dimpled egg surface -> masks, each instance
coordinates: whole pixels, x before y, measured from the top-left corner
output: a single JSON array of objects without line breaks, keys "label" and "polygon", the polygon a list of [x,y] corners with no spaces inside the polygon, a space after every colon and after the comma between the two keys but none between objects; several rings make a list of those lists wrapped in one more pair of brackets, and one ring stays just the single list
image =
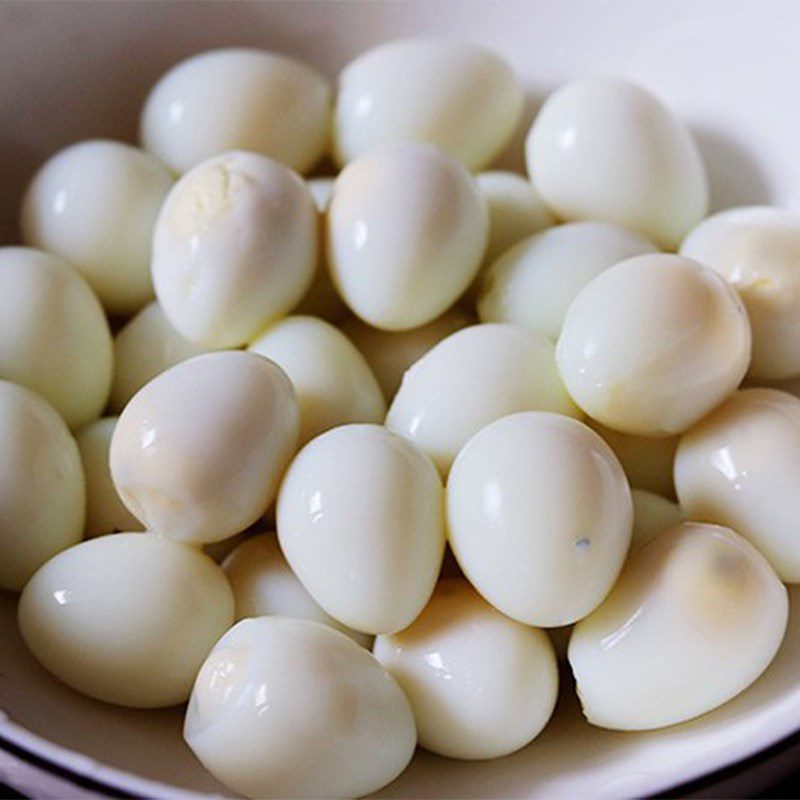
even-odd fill
[{"label": "dimpled egg surface", "polygon": [[277,529],[281,549],[296,575],[321,607],[340,622],[356,630],[372,634],[398,631],[408,626],[422,610],[431,595],[442,564],[445,542],[442,482],[430,460],[410,442],[378,425],[346,425],[332,430],[311,441],[293,461],[282,484],[277,505]]},{"label": "dimpled egg surface", "polygon": [[514,752],[532,741],[546,725],[554,709],[558,688],[558,674],[552,645],[544,632],[521,624],[504,616],[483,600],[464,580],[451,578],[440,582],[430,602],[420,616],[409,628],[395,634],[378,636],[374,646],[375,656],[398,682],[409,698],[417,724],[420,746],[446,757],[473,760],[496,758]]},{"label": "dimpled egg surface", "polygon": [[122,412],[111,442],[110,459],[112,479],[125,505],[148,528],[178,540],[195,543],[209,543],[225,539],[245,529],[263,515],[274,498],[282,474],[295,451],[299,428],[299,412],[292,384],[279,367],[259,354],[240,352],[203,354],[170,368],[140,390]]},{"label": "dimpled egg surface", "polygon": [[556,352],[560,373],[572,398],[590,416],[610,428],[641,436],[671,436],[682,432],[724,400],[740,384],[750,361],[751,335],[745,309],[732,287],[712,270],[679,255],[653,254],[630,258],[601,273],[582,289],[568,310]]},{"label": "dimpled egg surface", "polygon": [[473,178],[457,161],[432,145],[411,143],[385,146],[350,163],[337,178],[327,214],[327,258],[334,283],[351,310],[370,325],[387,330],[402,330],[418,327],[436,318],[451,306],[475,278],[484,255],[488,233],[488,214],[486,202]]},{"label": "dimpled egg surface", "polygon": [[48,561],[27,584],[19,605],[19,623],[23,638],[41,664],[69,686],[97,699],[126,706],[152,708],[175,705],[188,699],[197,672],[216,641],[233,624],[233,596],[224,575],[213,561],[194,548],[152,534],[119,533],[80,543]]},{"label": "dimpled egg surface", "polygon": [[644,730],[670,725],[694,718],[728,701],[749,686],[772,660],[784,636],[788,613],[787,592],[768,562],[745,540],[729,528],[693,523],[686,523],[663,533],[644,546],[634,551],[613,591],[598,609],[576,625],[570,640],[568,655],[586,717],[593,725],[620,730]]},{"label": "dimpled egg surface", "polygon": [[169,321],[183,337],[209,348],[235,347],[247,343],[266,324],[287,314],[301,299],[311,284],[318,259],[318,220],[313,198],[303,181],[288,168],[268,158],[247,152],[229,152],[198,164],[178,181],[163,204],[154,232],[152,270],[156,294]]},{"label": "dimpled egg surface", "polygon": [[187,713],[183,734],[189,746],[207,769],[234,790],[250,798],[355,798],[374,792],[394,779],[410,762],[416,743],[415,724],[409,703],[401,689],[371,654],[343,634],[319,623],[278,617],[261,617],[240,621],[217,643],[198,674]]},{"label": "dimpled egg surface", "polygon": [[447,482],[447,514],[449,543],[467,579],[496,609],[525,624],[549,627],[566,625],[587,615],[605,598],[618,576],[629,547],[633,518],[632,503],[628,484],[619,462],[599,436],[579,421],[553,413],[527,412],[507,416],[480,430],[457,455]]}]

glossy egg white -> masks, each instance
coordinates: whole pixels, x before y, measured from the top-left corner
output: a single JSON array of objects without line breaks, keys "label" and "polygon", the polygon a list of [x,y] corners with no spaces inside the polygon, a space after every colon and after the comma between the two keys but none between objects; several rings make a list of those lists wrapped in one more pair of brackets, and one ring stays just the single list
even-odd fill
[{"label": "glossy egg white", "polygon": [[584,713],[591,724],[619,730],[648,730],[687,721],[720,706],[748,687],[772,661],[784,636],[788,613],[787,592],[768,562],[745,540],[729,528],[693,523],[686,523],[663,533],[633,553],[612,593],[596,611],[576,625],[570,640],[568,654]]},{"label": "glossy egg white", "polygon": [[619,224],[640,232],[664,249],[675,249],[688,231],[707,214],[709,194],[706,173],[699,152],[688,128],[655,97],[641,87],[613,77],[595,76],[574,81],[560,88],[545,101],[528,135],[526,146],[528,173],[541,196],[559,217],[568,220],[591,219]]},{"label": "glossy egg white", "polygon": [[19,603],[20,633],[39,662],[59,679],[80,692],[103,701],[140,708],[168,707],[187,700],[196,674],[215,642],[233,624],[233,597],[222,570],[198,550],[152,534],[120,533],[80,543],[49,560],[27,584]]},{"label": "glossy egg white", "polygon": [[430,602],[417,620],[405,631],[376,637],[374,652],[376,658],[398,682],[410,701],[416,719],[420,746],[445,757],[472,760],[498,758],[516,751],[534,739],[546,725],[554,709],[558,691],[558,672],[553,648],[545,632],[521,624],[503,615],[487,603],[462,579],[449,579],[439,583]]},{"label": "glossy egg white", "polygon": [[620,464],[608,446],[586,425],[563,415],[539,412],[525,412],[507,416],[483,428],[468,442],[455,459],[447,481],[448,541],[468,581],[498,610],[522,623],[545,627],[563,626],[586,616],[604,600],[618,576],[629,547],[633,518],[630,490]]},{"label": "glossy egg white", "polygon": [[549,411],[580,417],[580,412],[569,397],[557,372],[552,343],[543,335],[514,324],[495,323],[467,327],[442,340],[408,370],[387,414],[386,427],[407,437],[428,454],[443,474],[447,472],[454,458],[471,437],[486,425],[509,414],[526,410]]},{"label": "glossy egg white", "polygon": [[50,404],[32,391],[5,380],[0,381],[0,484],[0,590],[21,591],[32,574],[51,557],[79,541],[83,535],[85,512],[85,484],[80,455],[75,441],[62,419]]},{"label": "glossy egg white", "polygon": [[153,288],[150,270],[150,252],[154,225],[162,204],[173,183],[173,177],[166,167],[150,154],[124,143],[108,140],[89,140],[69,146],[45,162],[35,175],[23,199],[21,218],[22,235],[25,243],[57,255],[73,264],[92,288],[109,314],[132,315],[153,298]]},{"label": "glossy egg white", "polygon": [[328,322],[311,316],[290,316],[268,327],[249,345],[248,350],[269,358],[282,368],[291,381],[299,403],[301,420],[299,441],[302,445],[327,430],[348,423],[382,423],[386,413],[386,404],[380,387],[367,362],[347,336]]},{"label": "glossy egg white", "polygon": [[445,544],[443,486],[432,462],[410,442],[378,425],[348,425],[333,429],[313,440],[295,457],[281,485],[277,508],[277,529],[280,546],[291,568],[318,604],[329,614],[352,629],[373,634],[394,632],[410,625],[431,597],[442,563]]},{"label": "glossy egg white", "polygon": [[640,436],[672,436],[683,432],[727,397],[739,385],[748,368],[751,349],[751,334],[746,312],[734,289],[714,271],[680,255],[652,254],[630,258],[601,273],[582,289],[568,309],[557,347],[556,357],[562,379],[574,401],[590,416],[610,428]]},{"label": "glossy egg white", "polygon": [[800,400],[784,392],[763,388],[752,388],[736,392],[730,399],[681,437],[675,460],[675,483],[680,503],[690,519],[730,526],[751,541],[771,562],[783,581],[789,583],[800,583]]},{"label": "glossy egg white", "polygon": [[143,530],[143,526],[126,507],[119,496],[111,478],[109,462],[109,453],[111,440],[118,421],[118,417],[104,417],[89,424],[77,432],[75,436],[80,453],[86,484],[86,517],[84,534],[86,538],[122,531],[133,532]]},{"label": "glossy egg white", "polygon": [[431,145],[414,143],[385,146],[350,163],[337,178],[327,214],[327,257],[334,284],[352,311],[370,325],[387,330],[403,330],[418,327],[438,317],[456,301],[476,276],[486,248],[488,232],[488,207],[474,179],[455,159]]},{"label": "glossy egg white", "polygon": [[363,53],[344,68],[340,75],[334,117],[333,153],[339,164],[344,164],[383,144],[409,141],[424,142],[438,146],[473,170],[484,168],[506,147],[518,124],[523,106],[522,86],[509,66],[497,55],[477,45],[451,39],[415,38],[387,42]]},{"label": "glossy egg white", "polygon": [[258,533],[242,541],[222,562],[222,567],[230,583],[234,595],[236,620],[264,616],[280,616],[313,621],[325,624],[347,635],[363,647],[371,647],[372,637],[348,628],[330,616],[317,604],[292,571],[281,551],[275,533]]},{"label": "glossy egg white", "polygon": [[401,689],[369,652],[338,631],[316,622],[278,617],[261,617],[240,621],[217,643],[197,676],[184,726],[184,738],[202,764],[216,777],[232,789],[248,798],[355,798],[370,794],[393,780],[408,765],[416,745],[415,723],[409,704]]},{"label": "glossy egg white", "polygon": [[100,416],[108,398],[112,377],[112,338],[102,307],[88,285],[67,263],[56,257],[30,248],[0,247],[0,378],[31,388],[51,403],[73,431]]},{"label": "glossy egg white", "polygon": [[753,333],[753,353],[749,371],[750,378],[783,379],[800,375],[800,215],[770,207],[748,207],[727,210],[709,217],[691,231],[681,246],[680,253],[716,270],[736,288],[747,309]]},{"label": "glossy egg white", "polygon": [[601,272],[626,258],[656,252],[656,247],[642,235],[613,224],[600,222],[578,222],[556,226],[521,241],[492,263],[484,273],[477,306],[480,319],[484,322],[515,322],[541,332],[554,340],[558,338],[568,308],[574,298],[589,281]]},{"label": "glossy egg white", "polygon": [[156,294],[169,321],[183,337],[209,348],[237,347],[252,339],[264,325],[287,314],[301,300],[311,284],[318,257],[318,222],[315,204],[304,182],[290,169],[271,159],[251,153],[229,152],[198,164],[177,182],[162,207],[154,232],[152,270]]},{"label": "glossy egg white", "polygon": [[110,447],[110,467],[115,487],[126,506],[148,529],[184,542],[203,544],[230,538],[258,520],[273,501],[281,477],[296,449],[299,426],[299,408],[290,380],[276,364],[257,354],[235,351],[201,355],[177,365],[160,374],[135,395],[120,416]]},{"label": "glossy egg white", "polygon": [[631,493],[633,504],[634,520],[631,547],[638,547],[644,545],[659,534],[680,524],[685,520],[685,515],[678,504],[657,494],[639,489],[632,489]]},{"label": "glossy egg white", "polygon": [[204,160],[230,150],[244,150],[270,157],[300,172],[308,171],[326,152],[330,134],[331,88],[324,77],[308,65],[283,55],[253,48],[227,48],[200,53],[178,63],[157,82],[148,95],[141,115],[141,139],[145,148],[160,158],[175,172],[182,173]]}]

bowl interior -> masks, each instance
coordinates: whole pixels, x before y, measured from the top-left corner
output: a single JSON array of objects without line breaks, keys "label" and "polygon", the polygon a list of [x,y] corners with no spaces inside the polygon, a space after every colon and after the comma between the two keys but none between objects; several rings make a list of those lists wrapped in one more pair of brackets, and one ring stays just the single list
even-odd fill
[{"label": "bowl interior", "polygon": [[[18,199],[35,166],[55,150],[84,137],[110,137],[135,141],[138,111],[148,88],[169,65],[204,48],[232,45],[264,46],[301,57],[332,75],[355,54],[387,38],[425,33],[472,39],[499,51],[519,70],[529,90],[528,119],[501,163],[520,169],[525,130],[544,94],[566,79],[599,72],[631,77],[657,93],[688,121],[697,136],[709,169],[714,208],[766,202],[800,208],[800,152],[795,134],[800,127],[800,105],[795,101],[800,52],[796,44],[800,4],[754,2],[720,5],[714,2],[637,3],[528,2],[410,3],[313,2],[95,3],[67,2],[0,3],[0,244],[15,243]],[[694,722],[647,734],[624,734],[593,729],[584,722],[570,690],[564,692],[554,721],[537,741],[516,755],[495,762],[461,763],[420,753],[404,776],[380,793],[382,797],[611,797],[650,794],[756,752],[800,727],[800,592],[793,590],[790,632],[776,661],[754,686],[727,706]],[[14,597],[1,596],[0,607],[0,735],[61,764],[144,796],[181,797],[189,793],[226,794],[192,757],[180,738],[181,711],[141,712],[120,709],[80,697],[51,678],[27,655],[16,630]]]}]

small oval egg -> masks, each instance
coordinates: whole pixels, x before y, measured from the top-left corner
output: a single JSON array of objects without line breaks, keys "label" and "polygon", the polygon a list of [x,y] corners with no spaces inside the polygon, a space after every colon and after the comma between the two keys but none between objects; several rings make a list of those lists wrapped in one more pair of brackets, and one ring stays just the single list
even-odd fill
[{"label": "small oval egg", "polygon": [[219,541],[238,533],[261,518],[275,497],[281,476],[296,449],[299,426],[299,411],[292,385],[282,370],[270,360],[253,353],[227,352],[201,355],[177,365],[160,374],[135,395],[120,416],[110,447],[110,467],[115,487],[126,506],[148,529],[182,541],[199,544]]},{"label": "small oval egg", "polygon": [[671,725],[697,717],[729,701],[755,681],[773,659],[783,639],[788,617],[787,593],[769,564],[749,543],[729,528],[687,522],[663,533],[633,553],[611,594],[596,611],[576,625],[570,640],[568,656],[587,721],[600,727],[622,730],[646,730]]},{"label": "small oval egg", "polygon": [[399,775],[411,759],[417,742],[413,715],[404,693],[371,654],[341,633],[316,622],[276,617],[262,617],[240,621],[218,642],[200,670],[186,714],[184,738],[199,760],[214,776],[236,792],[250,798],[354,798],[373,793]]},{"label": "small oval egg", "polygon": [[148,95],[141,116],[141,139],[145,148],[159,157],[174,171],[182,173],[204,160],[227,151],[241,149],[270,157],[300,172],[306,172],[322,157],[328,146],[330,130],[331,89],[326,79],[314,69],[296,59],[254,48],[226,48],[201,53],[180,62],[159,79]]},{"label": "small oval egg", "polygon": [[279,547],[276,536],[272,533],[254,535],[241,543],[223,560],[222,567],[230,583],[234,595],[236,620],[264,616],[278,616],[315,621],[329,626],[346,634],[363,647],[371,647],[372,637],[344,626],[324,611],[311,596],[290,568]]},{"label": "small oval egg", "polygon": [[594,419],[620,432],[643,436],[671,436],[683,432],[732,393],[744,376],[750,360],[751,336],[745,309],[732,287],[714,271],[677,255],[653,254],[630,258],[601,273],[582,289],[569,308],[557,346],[556,357],[562,379],[574,401]]},{"label": "small oval egg", "polygon": [[378,425],[346,425],[332,430],[311,441],[294,459],[281,485],[277,508],[277,529],[280,546],[291,568],[318,604],[331,616],[353,629],[374,634],[402,630],[416,618],[431,596],[442,564],[445,542],[442,483],[431,461],[410,442]]},{"label": "small oval egg", "polygon": [[144,308],[118,331],[114,339],[114,373],[109,404],[112,411],[119,413],[136,393],[153,378],[170,367],[195,356],[208,352],[206,348],[191,342],[180,335],[171,325],[157,302],[152,302]]},{"label": "small oval egg", "polygon": [[86,518],[84,535],[88,538],[121,531],[133,532],[143,530],[143,526],[124,505],[115,488],[111,476],[109,464],[109,453],[111,440],[118,421],[118,417],[105,417],[89,424],[77,432],[76,436],[86,481]]},{"label": "small oval egg", "polygon": [[509,414],[530,410],[551,411],[578,417],[580,412],[568,396],[555,366],[553,344],[542,335],[515,324],[494,323],[467,327],[442,340],[408,370],[387,414],[386,423],[388,428],[407,437],[430,456],[444,475],[459,451],[473,435],[486,425]]},{"label": "small oval egg", "polygon": [[445,757],[469,760],[496,759],[518,750],[536,738],[551,717],[558,693],[558,672],[552,645],[543,631],[520,624],[500,613],[487,603],[462,579],[449,579],[439,583],[430,602],[417,620],[405,631],[376,637],[374,648],[375,657],[397,681],[410,701],[417,725],[419,745]]},{"label": "small oval egg", "polygon": [[337,178],[327,214],[327,257],[335,286],[352,311],[370,325],[387,330],[406,330],[430,322],[452,305],[474,280],[484,255],[488,232],[488,210],[475,180],[456,160],[429,144],[403,144],[384,147],[349,164]]},{"label": "small oval egg", "polygon": [[800,215],[768,206],[731,209],[711,216],[691,231],[680,247],[681,254],[699,261],[717,271],[733,284],[746,306],[753,333],[753,353],[748,375],[752,378],[767,379],[782,379],[800,375]]},{"label": "small oval egg", "polygon": [[131,315],[154,297],[150,268],[150,254],[153,230],[161,206],[174,181],[166,167],[147,153],[124,143],[107,140],[90,140],[71,145],[48,160],[37,172],[28,188],[22,204],[21,227],[24,242],[59,256],[74,265],[95,292],[108,313],[114,315]]},{"label": "small oval egg", "polygon": [[344,164],[383,144],[408,141],[425,142],[438,146],[473,170],[481,169],[501,153],[510,140],[519,122],[523,104],[522,86],[508,65],[497,55],[477,45],[450,39],[416,38],[387,42],[364,53],[345,67],[340,75],[334,117],[333,153],[339,164]]},{"label": "small oval egg", "polygon": [[577,222],[557,226],[519,242],[490,265],[484,275],[477,306],[480,319],[484,322],[515,322],[541,332],[554,340],[558,338],[569,305],[583,287],[604,270],[629,257],[656,252],[656,248],[643,236],[616,225],[599,222]]},{"label": "small oval egg", "polygon": [[406,371],[427,352],[446,337],[474,322],[474,314],[456,306],[426,325],[406,331],[384,331],[370,326],[355,317],[346,320],[340,327],[366,359],[381,387],[387,401],[391,401],[397,392]]},{"label": "small oval egg", "polygon": [[618,576],[629,547],[633,517],[629,486],[618,460],[601,438],[583,423],[555,413],[523,412],[492,422],[471,438],[455,459],[447,483],[448,541],[467,579],[498,610],[522,623],[546,627],[563,626],[586,616],[605,598]]},{"label": "small oval egg", "polygon": [[785,583],[800,583],[800,422],[800,399],[774,389],[752,388],[739,391],[681,437],[675,460],[675,483],[680,504],[690,519],[730,526],[753,543],[770,561]]},{"label": "small oval egg", "polygon": [[152,272],[156,293],[168,320],[183,337],[209,348],[237,347],[252,339],[264,325],[287,314],[301,299],[311,284],[318,257],[318,219],[313,200],[303,181],[289,169],[270,159],[250,153],[232,152],[201,162],[179,180],[168,195],[156,223],[153,244]]},{"label": "small oval egg", "polygon": [[112,340],[108,324],[100,304],[88,285],[67,263],[56,257],[30,248],[0,247],[0,378],[15,382],[36,392],[50,402],[73,430],[99,417],[106,403],[112,379]]},{"label": "small oval egg", "polygon": [[299,443],[304,444],[321,433],[334,427],[349,423],[381,423],[386,413],[386,404],[379,385],[368,364],[352,342],[334,326],[320,319],[308,316],[290,316],[267,328],[249,345],[248,350],[269,358],[281,367],[292,382],[300,408],[300,430]]},{"label": "small oval egg", "polygon": [[10,382],[0,380],[0,524],[0,590],[21,591],[32,574],[51,557],[82,539],[85,514],[85,481],[78,447],[68,428],[52,406],[34,392]]},{"label": "small oval egg", "polygon": [[19,601],[19,625],[24,641],[42,665],[70,687],[99,700],[139,708],[166,707],[187,701],[197,672],[216,641],[233,623],[233,596],[224,575],[212,560],[195,549],[152,534],[123,533],[100,537],[71,547],[48,561],[30,580]]},{"label": "small oval egg", "polygon": [[614,223],[639,231],[665,250],[676,248],[687,232],[707,214],[709,194],[705,168],[691,133],[658,99],[640,87],[616,78],[597,76],[574,81],[560,88],[545,101],[528,135],[526,146],[528,173],[544,201],[560,217],[566,220],[591,219]]},{"label": "small oval egg", "polygon": [[632,489],[631,493],[632,497],[634,518],[631,546],[636,547],[642,546],[661,533],[678,525],[684,521],[685,517],[679,505],[657,494],[639,489]]}]

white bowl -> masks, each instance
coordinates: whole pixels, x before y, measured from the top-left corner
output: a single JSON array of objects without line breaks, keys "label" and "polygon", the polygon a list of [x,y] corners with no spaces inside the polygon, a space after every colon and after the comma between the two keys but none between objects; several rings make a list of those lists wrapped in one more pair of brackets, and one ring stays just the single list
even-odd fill
[{"label": "white bowl", "polygon": [[[304,57],[332,75],[357,52],[386,39],[423,32],[472,39],[501,52],[523,75],[531,94],[527,124],[541,96],[564,80],[598,71],[631,77],[655,91],[694,127],[709,166],[715,208],[744,203],[770,202],[800,208],[800,105],[798,101],[800,4],[751,2],[723,5],[715,2],[315,3],[244,3],[0,3],[0,243],[14,243],[19,192],[37,163],[60,147],[81,138],[103,136],[135,140],[137,114],[148,87],[171,64],[194,52],[222,45],[257,45]],[[778,658],[754,686],[726,706],[691,723],[644,734],[616,733],[593,728],[584,723],[567,679],[555,719],[538,741],[513,756],[493,762],[463,763],[419,753],[406,773],[379,794],[383,797],[522,797],[619,797],[657,794],[759,753],[800,730],[800,591],[793,590],[790,629]],[[1,596],[0,607],[0,776],[39,797],[142,796],[165,798],[208,797],[227,793],[194,759],[180,737],[182,711],[137,712],[95,702],[73,693],[41,670],[21,644],[15,625],[15,597]],[[713,789],[688,787],[681,790],[745,795],[770,777],[763,773],[747,784],[739,777]],[[503,163],[521,166],[522,131]],[[793,748],[771,767],[788,769]]]}]

